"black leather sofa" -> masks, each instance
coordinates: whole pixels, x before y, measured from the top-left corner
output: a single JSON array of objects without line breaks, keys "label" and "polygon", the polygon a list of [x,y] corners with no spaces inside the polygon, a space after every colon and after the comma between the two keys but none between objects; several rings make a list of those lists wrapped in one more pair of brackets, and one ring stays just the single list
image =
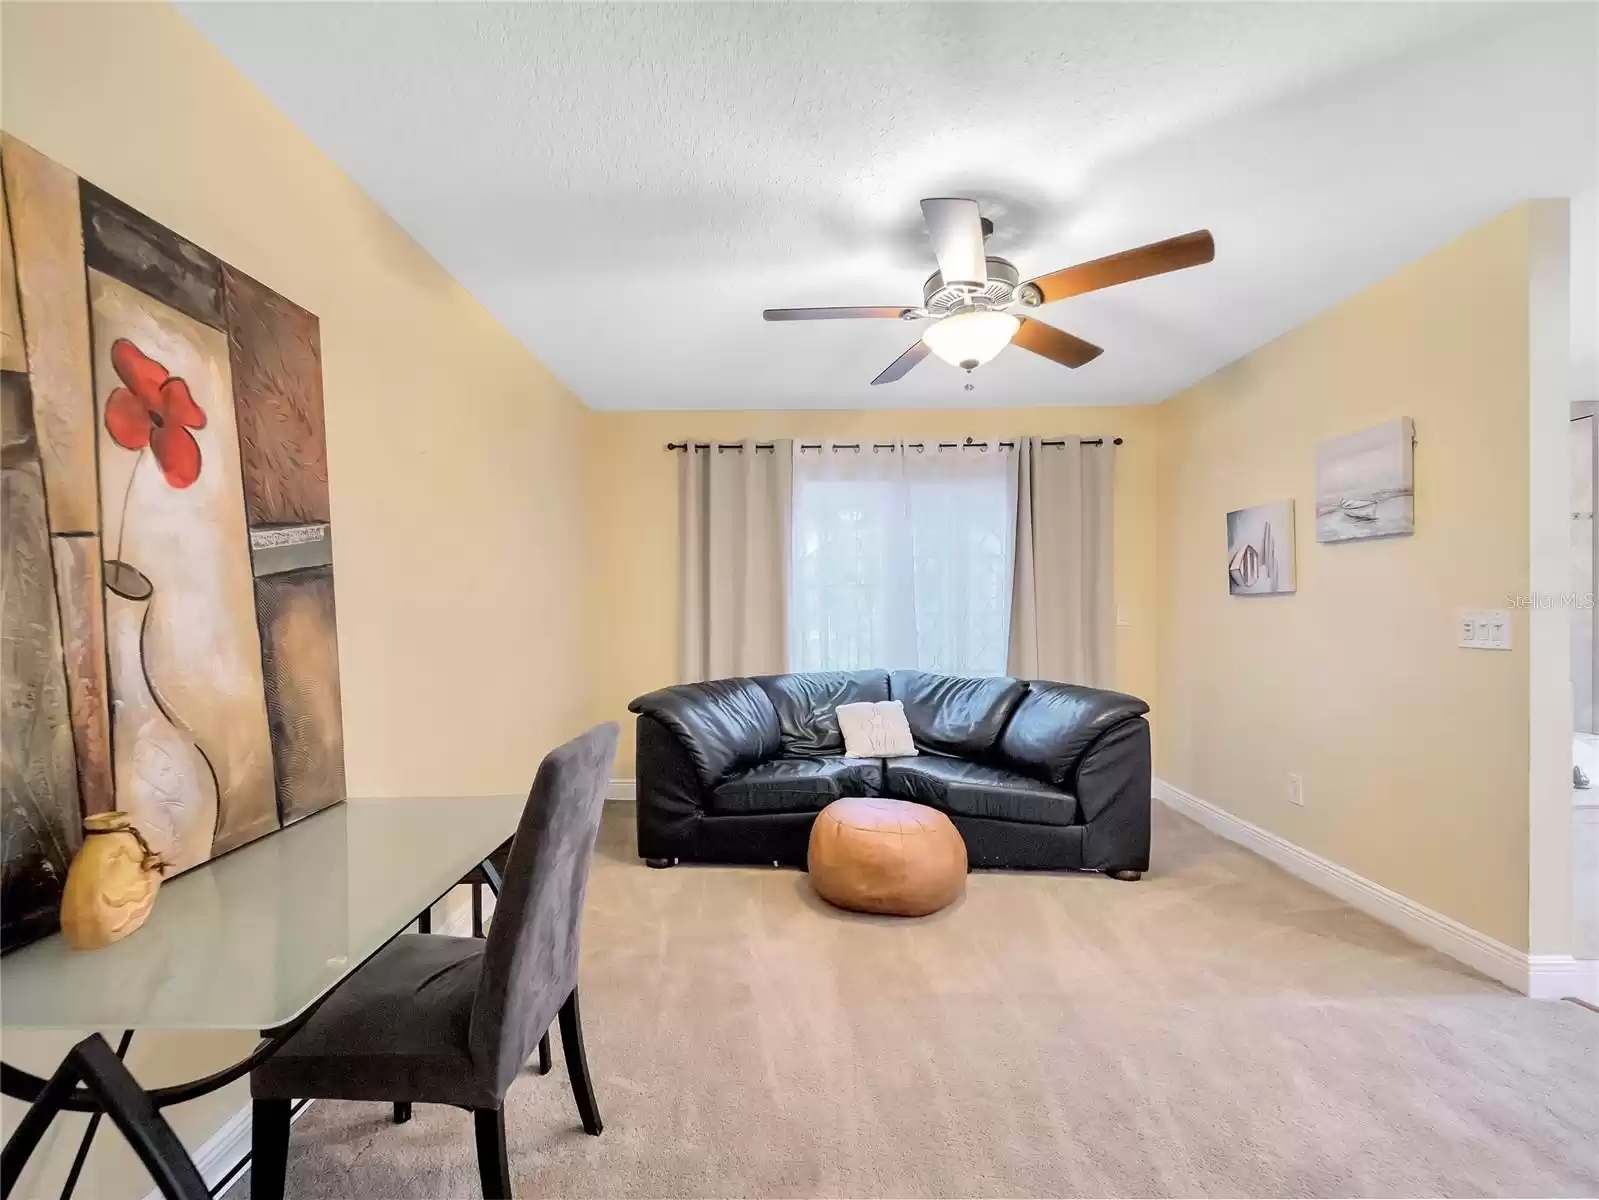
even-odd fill
[{"label": "black leather sofa", "polygon": [[[805,865],[810,827],[821,808],[843,796],[893,796],[938,808],[948,814],[966,842],[972,867],[1099,870],[1133,880],[1148,867],[1151,766],[1146,703],[1128,695],[1066,684],[1005,678],[960,678],[913,671],[865,671],[775,675],[679,685],[640,696],[629,707],[637,715],[637,852],[654,867],[681,861]],[[888,760],[847,758],[834,711],[840,703],[900,699],[919,755]]]}]

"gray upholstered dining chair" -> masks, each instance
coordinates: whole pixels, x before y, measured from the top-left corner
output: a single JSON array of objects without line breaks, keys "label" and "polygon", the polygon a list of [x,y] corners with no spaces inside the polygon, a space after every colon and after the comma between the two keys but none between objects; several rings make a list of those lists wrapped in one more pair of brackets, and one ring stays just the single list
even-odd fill
[{"label": "gray upholstered dining chair", "polygon": [[482,1193],[489,1200],[512,1196],[502,1108],[507,1090],[557,1016],[570,1080],[584,1130],[597,1137],[602,1129],[582,1042],[577,989],[580,925],[590,865],[619,729],[609,722],[552,751],[541,765],[514,839],[497,908],[486,939],[402,934],[351,975],[280,1049],[253,1071],[252,1194],[258,1200],[282,1200],[292,1100],[314,1098],[449,1104],[473,1110]]}]

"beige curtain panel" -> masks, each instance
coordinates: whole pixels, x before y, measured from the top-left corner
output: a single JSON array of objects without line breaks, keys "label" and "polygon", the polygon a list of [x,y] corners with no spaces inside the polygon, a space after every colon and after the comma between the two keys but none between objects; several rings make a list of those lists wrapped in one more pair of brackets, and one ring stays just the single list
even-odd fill
[{"label": "beige curtain panel", "polygon": [[785,671],[786,667],[793,442],[779,439],[767,450],[746,439],[739,448],[693,447],[679,453],[679,493],[681,577],[680,679],[685,682]]},{"label": "beige curtain panel", "polygon": [[1111,687],[1114,667],[1113,528],[1114,447],[1108,438],[1098,445],[1080,440],[1018,439],[1017,444],[1017,496],[1008,673],[1019,678],[1039,678],[1098,687]]}]

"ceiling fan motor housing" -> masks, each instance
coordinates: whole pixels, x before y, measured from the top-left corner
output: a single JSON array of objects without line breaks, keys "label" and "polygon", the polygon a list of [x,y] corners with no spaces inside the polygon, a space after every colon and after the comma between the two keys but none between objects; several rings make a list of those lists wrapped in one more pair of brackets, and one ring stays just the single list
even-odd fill
[{"label": "ceiling fan motor housing", "polygon": [[964,309],[998,310],[1008,307],[1016,300],[1021,277],[1013,264],[1002,258],[986,257],[988,279],[986,285],[980,288],[972,284],[961,283],[946,285],[940,272],[933,273],[924,284],[924,309],[928,316],[936,318]]}]

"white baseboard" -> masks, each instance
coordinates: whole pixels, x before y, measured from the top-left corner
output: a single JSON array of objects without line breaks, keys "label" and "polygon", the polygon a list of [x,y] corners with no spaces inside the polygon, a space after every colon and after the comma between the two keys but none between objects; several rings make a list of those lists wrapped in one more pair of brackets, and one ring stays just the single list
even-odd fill
[{"label": "white baseboard", "polygon": [[1535,999],[1577,998],[1599,1006],[1599,960],[1577,958],[1567,955],[1531,955],[1529,959],[1529,979],[1528,994]]},{"label": "white baseboard", "polygon": [[636,785],[636,779],[631,778],[614,778],[610,781],[606,791],[605,800],[610,801],[635,801],[637,792]]},{"label": "white baseboard", "polygon": [[[250,1154],[253,1109],[247,1104],[224,1121],[214,1134],[192,1153],[192,1158],[207,1187],[213,1189]],[[434,932],[452,936],[464,936],[470,932],[471,924],[470,910],[463,905],[455,905],[437,925]],[[216,1198],[227,1195],[246,1172],[240,1172]],[[298,1121],[312,1105],[314,1100],[294,1113],[291,1122]],[[147,1194],[144,1200],[162,1200],[158,1187]]]},{"label": "white baseboard", "polygon": [[[1591,997],[1596,963],[1567,956],[1531,956],[1414,901],[1158,778],[1152,788],[1155,798],[1221,836],[1256,853],[1300,878],[1414,939],[1518,991],[1538,998]],[[1589,992],[1582,991],[1585,973]]]}]

